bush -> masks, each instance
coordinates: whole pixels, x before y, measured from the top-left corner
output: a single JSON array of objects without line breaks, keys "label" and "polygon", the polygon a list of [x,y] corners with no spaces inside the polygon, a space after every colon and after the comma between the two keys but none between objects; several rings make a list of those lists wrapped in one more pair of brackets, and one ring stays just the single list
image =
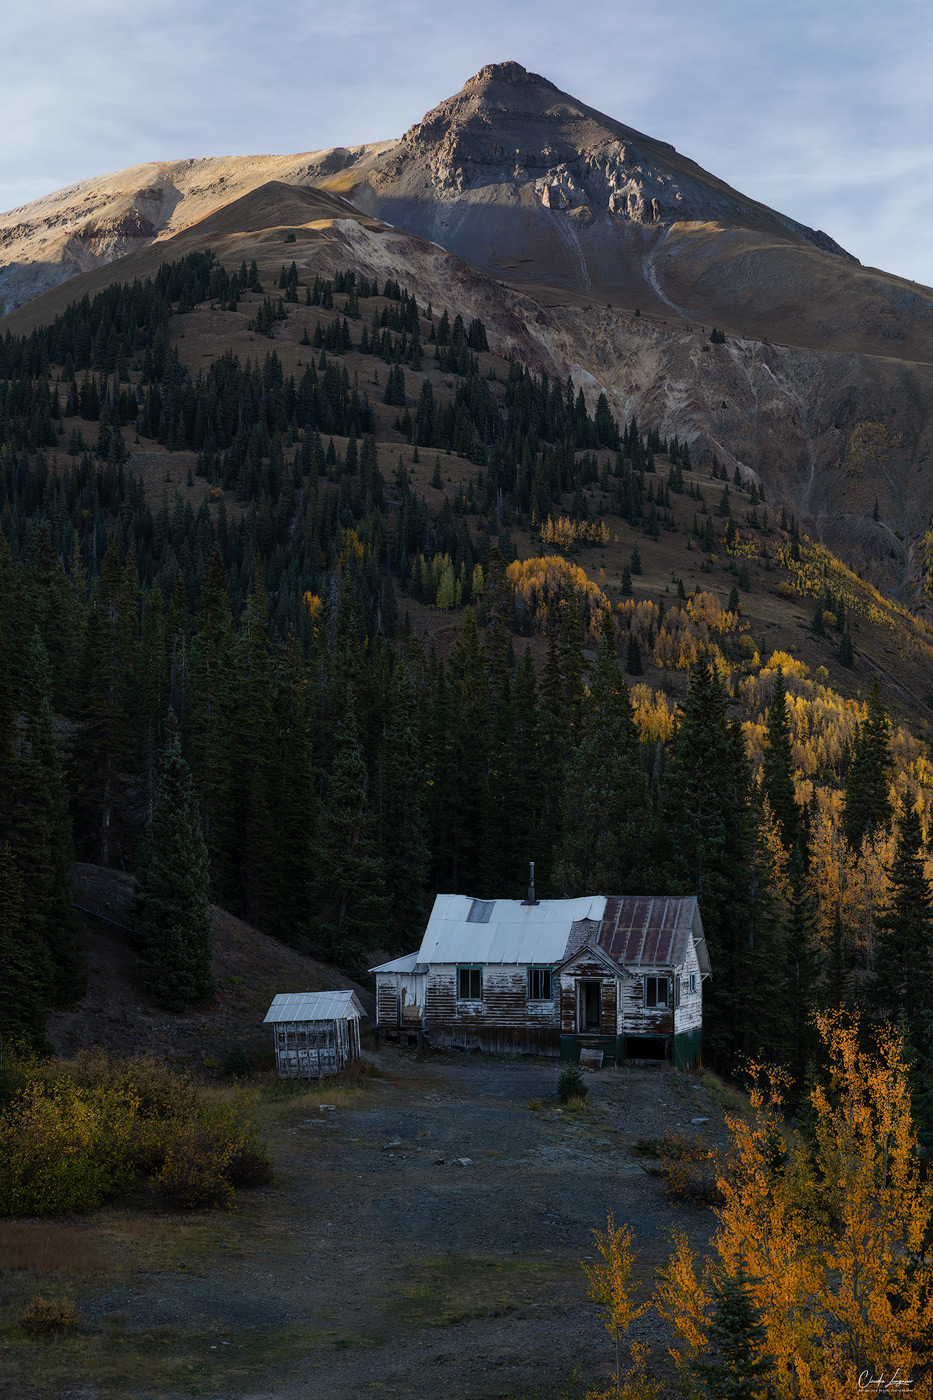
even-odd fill
[{"label": "bush", "polygon": [[153,1178],[153,1185],[161,1200],[177,1209],[192,1210],[216,1207],[232,1208],[235,1198],[235,1190],[229,1177],[228,1170],[233,1153],[233,1145],[227,1138],[221,1125],[194,1122],[173,1125],[165,1140],[162,1166]]},{"label": "bush", "polygon": [[90,1210],[130,1184],[135,1173],[131,1152],[137,1108],[135,1098],[120,1090],[107,1087],[94,1095],[81,1087],[66,1082],[47,1086],[40,1081],[29,1084],[10,1106],[0,1123],[0,1214],[9,1215],[49,1216]]},{"label": "bush", "polygon": [[73,1301],[67,1298],[50,1298],[36,1294],[20,1315],[20,1326],[23,1332],[30,1335],[56,1335],[75,1331],[79,1326],[81,1320]]},{"label": "bush", "polygon": [[573,1100],[586,1100],[588,1089],[585,1083],[581,1072],[576,1065],[567,1065],[559,1076],[557,1084],[557,1092],[558,1098],[562,1104],[567,1105]]},{"label": "bush", "polygon": [[662,1139],[639,1139],[633,1150],[639,1155],[658,1157],[658,1167],[644,1168],[651,1174],[663,1178],[668,1198],[674,1203],[698,1207],[718,1205],[722,1199],[718,1184],[722,1169],[718,1149],[704,1139],[689,1137],[685,1134],[667,1130]]},{"label": "bush", "polygon": [[221,1073],[226,1077],[236,1079],[243,1078],[249,1075],[252,1069],[252,1063],[249,1055],[242,1041],[237,1040],[231,1046],[225,1056],[221,1065]]},{"label": "bush", "polygon": [[162,1200],[185,1209],[232,1205],[236,1189],[266,1184],[272,1179],[271,1161],[237,1104],[218,1108],[204,1104],[193,1080],[150,1056],[123,1061],[100,1051],[90,1051],[68,1062],[9,1057],[11,1096],[0,1114],[0,1216],[51,1216],[92,1210],[141,1179],[150,1179]]}]

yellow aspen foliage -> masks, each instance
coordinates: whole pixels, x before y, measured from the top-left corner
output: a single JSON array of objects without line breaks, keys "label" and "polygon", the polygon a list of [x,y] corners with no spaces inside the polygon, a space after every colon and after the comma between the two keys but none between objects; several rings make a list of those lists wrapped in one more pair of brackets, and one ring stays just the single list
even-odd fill
[{"label": "yellow aspen foliage", "polygon": [[787,907],[792,897],[790,878],[790,856],[783,844],[780,828],[771,809],[766,796],[762,801],[761,837],[769,858],[774,893]]},{"label": "yellow aspen foliage", "polygon": [[642,648],[647,647],[659,621],[660,613],[656,604],[647,599],[636,601],[629,599],[617,605],[617,613],[620,625],[628,629]]},{"label": "yellow aspen foliage", "polygon": [[646,743],[669,742],[673,736],[679,719],[680,710],[662,691],[655,691],[643,683],[637,683],[631,687],[630,693],[634,716],[640,740]]},{"label": "yellow aspen foliage", "polygon": [[714,1286],[724,1277],[741,1278],[761,1318],[764,1352],[776,1361],[771,1392],[776,1400],[843,1400],[859,1390],[859,1377],[900,1374],[914,1400],[933,1398],[930,1338],[933,1333],[933,1268],[926,1242],[933,1224],[933,1184],[921,1170],[903,1041],[890,1027],[879,1032],[873,1052],[860,1047],[860,1027],[837,1012],[816,1017],[828,1064],[827,1080],[810,1093],[812,1127],[808,1141],[788,1133],[782,1112],[787,1083],[785,1073],[752,1065],[751,1116],[726,1118],[732,1139],[727,1168],[718,1184],[722,1195],[712,1254],[701,1266],[683,1236],[675,1240],[675,1251],[662,1275],[655,1304],[674,1332],[673,1358],[684,1370],[706,1349]]},{"label": "yellow aspen foliage", "polygon": [[511,561],[506,570],[506,581],[514,592],[516,616],[520,622],[528,621],[538,630],[546,630],[549,619],[557,617],[560,601],[572,591],[576,593],[586,634],[595,639],[600,633],[604,614],[612,608],[609,599],[578,565],[558,555],[547,555],[531,559]]},{"label": "yellow aspen foliage", "polygon": [[635,1258],[630,1228],[626,1225],[616,1226],[611,1210],[607,1215],[606,1230],[592,1230],[595,1247],[600,1257],[598,1261],[591,1263],[584,1261],[582,1267],[588,1281],[590,1298],[597,1304],[598,1314],[614,1344],[616,1360],[615,1395],[621,1398],[622,1388],[621,1355],[622,1344],[633,1323],[647,1311],[650,1303],[636,1304],[633,1300],[632,1276]]},{"label": "yellow aspen foliage", "polygon": [[604,521],[576,521],[564,515],[555,520],[550,514],[547,521],[541,528],[540,535],[542,543],[551,548],[567,551],[583,545],[606,545],[609,541],[609,531]]},{"label": "yellow aspen foliage", "polygon": [[306,590],[303,596],[303,603],[310,617],[312,623],[314,627],[315,635],[317,634],[323,609],[323,600],[320,595]]}]

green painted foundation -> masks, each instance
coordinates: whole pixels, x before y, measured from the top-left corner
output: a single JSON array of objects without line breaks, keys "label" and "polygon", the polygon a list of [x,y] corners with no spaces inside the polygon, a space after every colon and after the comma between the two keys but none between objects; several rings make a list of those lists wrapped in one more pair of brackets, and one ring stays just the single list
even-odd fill
[{"label": "green painted foundation", "polygon": [[685,1031],[677,1034],[673,1037],[673,1062],[676,1068],[687,1068],[700,1065],[701,1043],[701,1029],[697,1027],[689,1031]]},{"label": "green painted foundation", "polygon": [[614,1067],[623,1063],[625,1059],[625,1036],[620,1036],[589,1034],[561,1034],[560,1039],[560,1061],[575,1064],[579,1063],[581,1049],[603,1050],[603,1067]]}]

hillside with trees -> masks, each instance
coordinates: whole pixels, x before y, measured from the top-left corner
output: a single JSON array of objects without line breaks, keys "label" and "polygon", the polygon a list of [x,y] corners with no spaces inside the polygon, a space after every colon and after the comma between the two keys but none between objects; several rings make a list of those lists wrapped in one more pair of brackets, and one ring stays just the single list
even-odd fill
[{"label": "hillside with trees", "polygon": [[[402,951],[416,942],[434,890],[518,895],[532,858],[543,896],[602,890],[699,894],[714,968],[705,1053],[727,1073],[744,1053],[783,1060],[801,1085],[817,1049],[808,1030],[814,1010],[867,1004],[891,1011],[921,930],[904,914],[904,888],[926,888],[932,772],[927,750],[933,631],[809,540],[758,486],[645,424],[616,422],[606,401],[493,352],[482,321],[420,303],[400,282],[354,272],[300,279],[293,260],[228,266],[197,252],[141,283],[113,285],[29,335],[0,342],[0,759],[3,765],[3,1032],[41,1040],[44,1012],[82,994],[68,874],[73,857],[138,875],[147,983],[167,1007],[204,1003],[211,991],[203,911],[209,898],[269,934],[357,974],[374,948]],[[919,1067],[928,1063],[933,986],[917,978],[908,1007]]]}]

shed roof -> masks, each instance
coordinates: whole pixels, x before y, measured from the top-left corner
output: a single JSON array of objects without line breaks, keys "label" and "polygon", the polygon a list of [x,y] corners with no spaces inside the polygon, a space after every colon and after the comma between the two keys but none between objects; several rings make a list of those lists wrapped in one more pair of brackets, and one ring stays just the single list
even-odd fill
[{"label": "shed roof", "polygon": [[366,1014],[363,1006],[352,989],[320,992],[288,993],[276,995],[264,1019],[264,1023],[327,1021],[342,1019],[358,1019]]},{"label": "shed roof", "polygon": [[417,958],[418,963],[553,964],[564,958],[573,924],[586,919],[602,923],[606,901],[604,896],[585,896],[574,899],[542,901],[533,905],[515,900],[478,901],[462,895],[437,895]]},{"label": "shed roof", "polygon": [[609,896],[605,903],[605,910],[598,939],[599,945],[619,963],[635,966],[643,965],[677,967],[685,961],[691,940],[696,936],[702,943],[702,928],[700,924],[696,897],[635,897]]}]

